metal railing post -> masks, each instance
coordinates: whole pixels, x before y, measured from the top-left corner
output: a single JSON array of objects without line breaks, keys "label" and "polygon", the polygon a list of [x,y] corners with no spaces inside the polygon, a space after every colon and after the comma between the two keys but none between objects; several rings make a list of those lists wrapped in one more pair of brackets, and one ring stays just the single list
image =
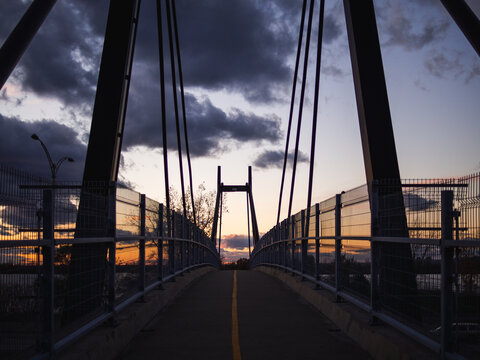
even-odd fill
[{"label": "metal railing post", "polygon": [[446,245],[446,241],[453,240],[453,190],[445,190],[441,192],[441,358],[444,359],[447,353],[453,351],[452,325],[453,313],[453,248]]},{"label": "metal railing post", "polygon": [[306,274],[306,270],[308,251],[308,240],[305,239],[308,235],[305,227],[306,223],[305,215],[306,210],[302,210],[301,213],[301,238],[302,236],[301,245],[301,270],[302,274]]},{"label": "metal railing post", "polygon": [[42,248],[43,258],[43,268],[42,281],[43,301],[42,312],[43,316],[42,323],[42,351],[49,353],[52,359],[54,356],[54,253],[55,249],[54,228],[54,196],[53,189],[44,189],[43,194],[43,239],[50,242]]},{"label": "metal railing post", "polygon": [[292,262],[291,266],[292,270],[295,270],[295,255],[296,245],[295,241],[296,235],[296,230],[295,217],[293,214],[290,218],[291,228],[291,233],[292,237],[291,239],[292,243],[291,250],[291,256]]},{"label": "metal railing post", "polygon": [[158,238],[157,253],[158,259],[157,263],[158,267],[158,280],[162,282],[163,280],[163,242],[165,230],[164,227],[164,206],[163,204],[159,204],[158,215],[157,234]]},{"label": "metal railing post", "polygon": [[[316,204],[315,205],[315,277],[318,282],[320,279],[320,264],[319,260],[320,254],[320,238],[319,240],[320,232],[320,220],[319,222],[320,214],[320,208],[318,203]],[[318,283],[315,285],[318,287]]]},{"label": "metal railing post", "polygon": [[113,324],[115,323],[115,301],[116,293],[115,289],[116,267],[116,182],[110,182],[108,195],[109,197],[109,215],[108,217],[109,235],[113,237],[113,241],[109,243],[108,254],[108,269],[109,273],[108,290],[108,312],[113,314],[109,321]]},{"label": "metal railing post", "polygon": [[[286,268],[287,264],[287,250],[288,246],[286,242],[282,241],[283,253],[283,264]],[[281,238],[282,240],[286,240],[287,239],[286,234],[287,229],[286,231],[287,226],[285,221],[282,222],[281,233]]]},{"label": "metal railing post", "polygon": [[342,246],[341,233],[341,205],[342,207],[341,198],[341,194],[336,194],[335,217],[335,282],[336,298],[336,302],[341,300],[338,294],[339,291],[341,291],[342,284],[341,283],[341,250]]},{"label": "metal railing post", "polygon": [[[378,312],[380,309],[379,277],[379,252],[378,245],[372,238],[370,242],[371,246],[370,272],[371,270],[370,293],[370,301],[372,312]],[[378,184],[372,182],[372,189],[371,194],[372,198],[370,202],[371,211],[371,234],[378,234],[379,214],[379,191]],[[376,321],[376,318],[372,316],[370,320],[373,325]]]},{"label": "metal railing post", "polygon": [[171,239],[176,236],[176,228],[175,217],[176,213],[173,211],[170,212],[171,220],[171,231],[168,245],[169,247],[169,263],[170,273],[173,274],[175,273],[176,264],[175,253],[175,241]]},{"label": "metal railing post", "polygon": [[[140,194],[140,235],[141,237],[139,241],[139,291],[145,294],[145,247],[146,225],[146,198],[145,194]],[[143,295],[141,300],[144,300]]]}]

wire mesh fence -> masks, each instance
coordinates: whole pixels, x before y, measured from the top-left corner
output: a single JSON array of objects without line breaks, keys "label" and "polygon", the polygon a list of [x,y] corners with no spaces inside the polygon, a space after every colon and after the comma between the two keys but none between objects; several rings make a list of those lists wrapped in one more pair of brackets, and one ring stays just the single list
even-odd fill
[{"label": "wire mesh fence", "polygon": [[[480,173],[453,179],[385,181],[364,185],[337,195],[310,208],[309,228],[304,230],[304,210],[287,219],[264,235],[256,245],[251,258],[252,266],[267,264],[279,266],[307,278],[370,311],[373,317],[378,316],[394,325],[401,323],[401,328],[414,337],[425,339],[425,343],[439,351],[456,352],[469,357],[480,357]],[[441,197],[450,192],[452,199],[450,211]]]},{"label": "wire mesh fence", "polygon": [[161,204],[129,189],[118,188],[113,184],[91,183],[57,183],[0,165],[0,358],[32,356],[36,353],[51,353],[58,349],[56,344],[72,342],[79,330],[93,328],[99,319],[110,319],[117,308],[124,306],[167,279],[187,269],[204,264],[219,265],[219,258],[214,245],[203,231],[196,228],[179,214],[167,212]]}]

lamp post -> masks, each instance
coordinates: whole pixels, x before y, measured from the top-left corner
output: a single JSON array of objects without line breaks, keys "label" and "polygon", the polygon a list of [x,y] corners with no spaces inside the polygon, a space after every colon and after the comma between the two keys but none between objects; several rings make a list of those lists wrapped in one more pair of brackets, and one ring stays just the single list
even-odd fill
[{"label": "lamp post", "polygon": [[31,136],[32,139],[39,141],[47,157],[49,164],[51,172],[52,181],[52,185],[55,185],[55,181],[57,173],[62,163],[66,160],[70,162],[74,162],[74,159],[70,157],[63,157],[55,163],[53,162],[49,152],[45,145],[42,141],[38,136],[38,135],[34,133]]}]

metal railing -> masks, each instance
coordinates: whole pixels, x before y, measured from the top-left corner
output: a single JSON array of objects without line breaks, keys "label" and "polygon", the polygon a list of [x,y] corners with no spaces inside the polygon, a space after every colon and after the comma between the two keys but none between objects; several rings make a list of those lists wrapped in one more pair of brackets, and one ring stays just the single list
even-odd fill
[{"label": "metal railing", "polygon": [[207,235],[183,216],[136,192],[110,184],[106,186],[99,184],[57,184],[53,186],[25,173],[2,167],[0,173],[0,358],[52,357],[57,352],[89,331],[106,322],[115,325],[116,314],[130,304],[143,298],[145,294],[186,271],[205,265],[219,266],[218,253]]},{"label": "metal railing", "polygon": [[[443,180],[404,181],[400,184],[371,184],[372,202],[369,197],[369,187],[365,185],[337,195],[312,207],[309,231],[305,229],[306,210],[302,210],[266,233],[256,245],[251,257],[251,267],[265,265],[280,268],[314,282],[320,287],[334,293],[338,301],[346,300],[369,312],[373,323],[384,322],[393,326],[446,358],[479,357],[480,350],[480,173],[459,179]],[[390,231],[379,231],[379,226]]]}]

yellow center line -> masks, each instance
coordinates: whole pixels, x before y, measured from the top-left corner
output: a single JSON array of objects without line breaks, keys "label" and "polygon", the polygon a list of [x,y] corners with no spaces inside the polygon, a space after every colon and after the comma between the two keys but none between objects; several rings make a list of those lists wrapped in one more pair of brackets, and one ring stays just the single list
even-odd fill
[{"label": "yellow center line", "polygon": [[237,301],[237,272],[238,271],[234,270],[233,277],[233,281],[232,304],[232,342],[233,356],[233,360],[241,360],[241,356],[239,340],[238,320]]}]

